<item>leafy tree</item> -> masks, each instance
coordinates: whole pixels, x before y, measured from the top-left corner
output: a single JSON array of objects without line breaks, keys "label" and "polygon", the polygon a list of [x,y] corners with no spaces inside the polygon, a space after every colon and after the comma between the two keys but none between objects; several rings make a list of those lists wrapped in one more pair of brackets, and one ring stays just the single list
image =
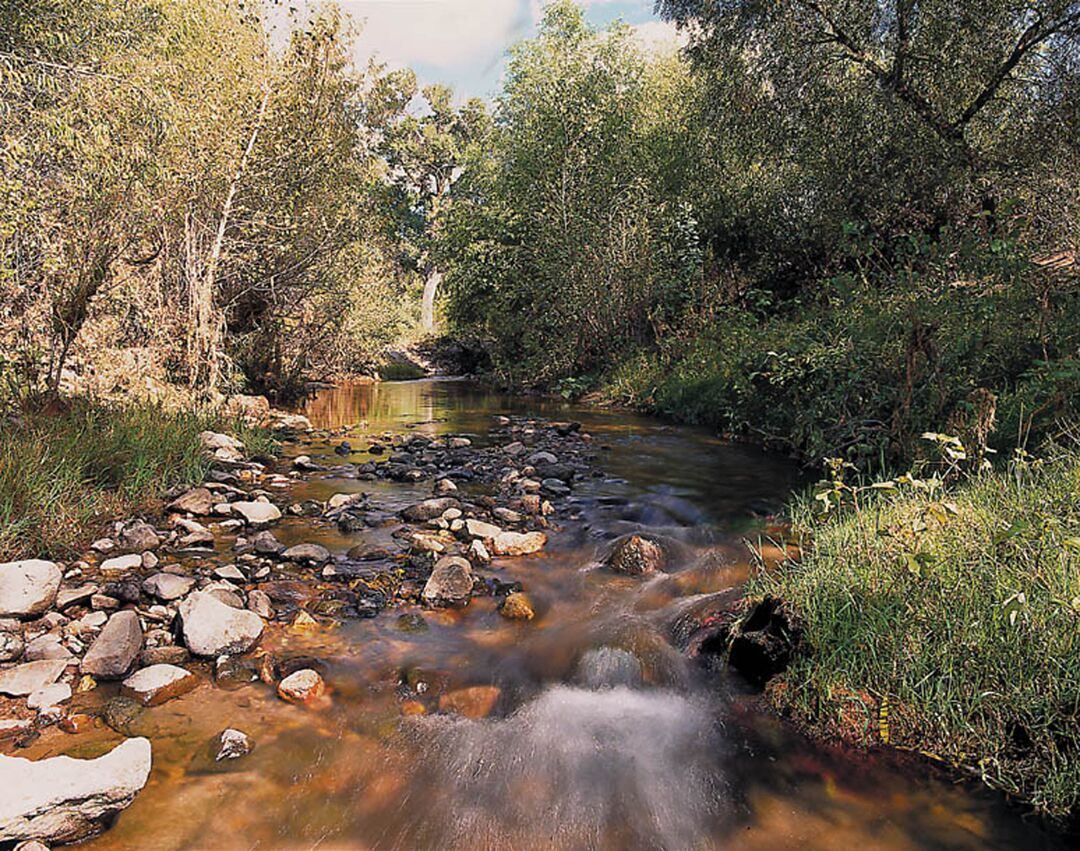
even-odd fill
[{"label": "leafy tree", "polygon": [[[399,109],[385,124],[381,152],[390,167],[390,195],[401,224],[402,252],[407,262],[420,273],[424,282],[421,309],[421,327],[427,332],[435,331],[435,304],[442,275],[435,261],[433,246],[451,201],[451,190],[461,171],[461,165],[466,147],[487,132],[490,122],[486,106],[480,99],[471,99],[460,109],[453,107],[452,92],[446,85],[428,85],[418,92],[414,73],[407,70],[388,77],[388,83],[398,86],[393,98]],[[419,116],[407,110],[419,94],[422,99]]]}]

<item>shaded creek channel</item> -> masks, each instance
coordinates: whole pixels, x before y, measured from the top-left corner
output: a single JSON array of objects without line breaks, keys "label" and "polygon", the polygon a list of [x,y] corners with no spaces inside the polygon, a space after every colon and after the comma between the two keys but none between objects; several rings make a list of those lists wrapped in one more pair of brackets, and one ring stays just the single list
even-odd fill
[{"label": "shaded creek channel", "polygon": [[[149,784],[109,831],[81,847],[107,849],[431,848],[436,849],[672,849],[1055,848],[1055,840],[992,794],[970,784],[956,785],[928,765],[887,755],[869,755],[812,743],[762,708],[759,697],[735,675],[701,667],[671,646],[672,623],[700,595],[739,586],[750,568],[746,543],[766,533],[769,521],[755,518],[762,506],[779,505],[801,480],[790,462],[689,429],[629,415],[497,395],[464,382],[427,380],[321,391],[304,409],[317,429],[355,429],[348,437],[357,451],[343,460],[332,451],[341,438],[287,444],[277,469],[287,473],[295,456],[305,454],[326,465],[368,462],[366,435],[390,431],[466,435],[482,448],[495,415],[531,415],[580,421],[598,448],[602,475],[579,483],[552,521],[548,546],[535,555],[499,560],[483,574],[522,584],[537,610],[532,622],[503,619],[492,597],[477,597],[464,609],[387,608],[377,616],[304,631],[277,630],[267,641],[278,656],[316,657],[331,691],[327,705],[312,709],[284,703],[262,682],[227,691],[208,681],[184,696],[142,713],[131,730],[153,741],[154,765]],[[634,579],[597,568],[596,558],[606,542],[633,529],[668,535],[685,543],[685,557],[668,575]],[[431,495],[431,480],[404,485],[310,472],[289,486],[290,500],[326,500],[334,494],[364,492],[401,509]],[[318,542],[338,555],[364,541],[370,530],[348,533],[316,519],[291,516],[273,528],[283,543]],[[438,695],[469,686],[496,686],[500,694],[491,716],[477,720],[436,712]],[[201,757],[211,739],[228,726],[246,731],[257,744],[250,756],[220,765]],[[59,732],[33,745],[34,756],[80,752]],[[428,704],[426,715],[403,716],[406,701]],[[116,740],[106,728],[83,752]]]}]

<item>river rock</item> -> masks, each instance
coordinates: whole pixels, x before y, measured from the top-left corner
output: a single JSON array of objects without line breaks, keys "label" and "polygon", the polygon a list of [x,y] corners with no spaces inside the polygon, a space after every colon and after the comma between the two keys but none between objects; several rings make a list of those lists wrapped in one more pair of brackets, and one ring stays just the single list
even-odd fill
[{"label": "river rock", "polygon": [[49,609],[55,601],[62,577],[60,570],[55,563],[42,560],[25,560],[0,564],[0,617],[13,616],[23,618],[38,615]]},{"label": "river rock", "polygon": [[24,653],[25,661],[58,660],[68,663],[74,663],[74,657],[68,648],[63,645],[59,636],[51,633],[40,636],[27,643]]},{"label": "river rock", "polygon": [[450,497],[428,499],[408,507],[402,513],[405,519],[414,522],[425,522],[439,517],[447,510],[453,508],[460,508],[460,503],[457,499]]},{"label": "river rock", "polygon": [[268,502],[252,502],[242,501],[231,504],[232,512],[241,517],[248,525],[257,526],[268,524],[281,518],[281,512],[276,506]]},{"label": "river rock", "polygon": [[531,620],[536,616],[531,602],[528,596],[522,592],[514,592],[506,596],[498,611],[503,617],[513,620]]},{"label": "river rock", "polygon": [[325,692],[325,684],[318,672],[310,669],[302,669],[291,674],[278,683],[277,692],[281,698],[290,702],[307,703],[322,697]]},{"label": "river rock", "polygon": [[81,672],[103,679],[120,679],[132,668],[142,648],[143,634],[138,615],[132,609],[114,613],[95,640],[84,658],[80,667]]},{"label": "river rock", "polygon": [[100,569],[103,573],[110,574],[121,574],[142,567],[143,563],[141,554],[135,553],[110,558],[101,563]]},{"label": "river rock", "polygon": [[77,587],[65,588],[61,588],[56,597],[55,605],[59,610],[63,610],[71,606],[88,602],[92,597],[100,591],[99,585],[87,583]]},{"label": "river rock", "polygon": [[258,589],[254,589],[248,593],[247,608],[262,618],[268,620],[273,618],[275,613],[269,595],[263,591]]},{"label": "river rock", "polygon": [[439,708],[441,712],[461,715],[467,718],[475,720],[487,717],[494,709],[501,695],[501,690],[494,686],[475,686],[453,691],[441,696],[439,702]]},{"label": "river rock", "polygon": [[144,706],[156,706],[189,692],[198,685],[199,679],[196,675],[185,669],[171,664],[157,664],[139,670],[124,680],[121,687],[121,694],[135,700]]},{"label": "river rock", "polygon": [[179,599],[189,593],[196,583],[195,578],[162,572],[153,575],[145,580],[141,585],[144,592],[156,598],[167,602]]},{"label": "river rock", "polygon": [[445,496],[458,492],[458,488],[453,480],[447,478],[443,478],[436,481],[433,488],[436,496]]},{"label": "river rock", "polygon": [[504,531],[501,528],[493,524],[483,521],[475,519],[468,519],[465,524],[465,528],[468,535],[471,539],[478,539],[484,541],[492,541]]},{"label": "river rock", "polygon": [[225,434],[205,431],[200,434],[200,438],[203,448],[216,459],[227,462],[238,462],[244,459],[244,444],[237,439]]},{"label": "river rock", "polygon": [[0,631],[0,662],[9,662],[18,659],[23,653],[25,649],[25,642],[21,635],[15,632]]},{"label": "river rock", "polygon": [[470,563],[466,559],[455,556],[448,556],[438,560],[422,592],[423,600],[430,605],[458,605],[467,603],[472,594],[473,576]]},{"label": "river rock", "polygon": [[198,487],[188,491],[167,505],[165,511],[177,513],[188,513],[198,516],[206,516],[211,514],[216,500],[211,492],[206,487]]},{"label": "river rock", "polygon": [[254,747],[254,743],[247,734],[239,730],[229,728],[220,733],[216,741],[215,754],[215,762],[238,759],[250,753]]},{"label": "river rock", "polygon": [[0,670],[0,694],[16,697],[29,695],[54,683],[64,671],[67,666],[66,660],[39,660],[25,663],[8,669]]},{"label": "river rock", "polygon": [[539,551],[546,545],[547,537],[543,532],[535,532],[523,533],[503,531],[493,541],[493,551],[495,555],[504,556],[521,556],[531,554]]},{"label": "river rock", "polygon": [[659,544],[640,535],[628,535],[617,541],[606,560],[606,566],[614,572],[632,576],[649,575],[664,569],[666,561],[663,549]]},{"label": "river rock", "polygon": [[263,631],[263,620],[254,612],[232,608],[208,593],[196,592],[184,600],[179,607],[185,644],[192,653],[201,656],[218,656],[224,654],[244,653],[252,648],[259,640]]},{"label": "river rock", "polygon": [[140,655],[140,664],[146,667],[162,664],[179,665],[190,660],[190,653],[186,648],[178,645],[164,645],[162,646],[145,648]]},{"label": "river rock", "polygon": [[154,528],[142,520],[133,520],[126,523],[117,539],[118,546],[125,551],[131,553],[141,553],[155,549],[161,544],[161,540]]},{"label": "river rock", "polygon": [[72,695],[71,686],[65,683],[55,683],[28,695],[27,702],[28,708],[38,710],[47,710],[60,704],[70,699]]},{"label": "river rock", "polygon": [[146,783],[151,767],[151,746],[148,739],[138,738],[125,741],[105,755],[93,760],[81,760],[63,756],[33,761],[16,757],[0,756],[0,785],[6,791],[0,798],[0,841],[11,842],[33,839],[51,843],[70,843],[93,835],[104,829],[115,814],[129,805]]},{"label": "river rock", "polygon": [[247,581],[247,577],[243,573],[237,566],[233,564],[218,566],[214,571],[214,576],[218,579],[233,582],[238,582],[242,583]]},{"label": "river rock", "polygon": [[263,530],[256,533],[251,539],[251,543],[255,552],[261,555],[275,556],[284,551],[285,547],[270,531]]},{"label": "river rock", "polygon": [[293,546],[287,549],[281,554],[283,559],[291,561],[320,565],[330,560],[331,556],[330,552],[323,546],[311,543],[305,543]]},{"label": "river rock", "polygon": [[492,558],[490,553],[482,540],[476,539],[470,543],[468,551],[468,556],[471,561],[478,564],[487,564],[491,562]]}]

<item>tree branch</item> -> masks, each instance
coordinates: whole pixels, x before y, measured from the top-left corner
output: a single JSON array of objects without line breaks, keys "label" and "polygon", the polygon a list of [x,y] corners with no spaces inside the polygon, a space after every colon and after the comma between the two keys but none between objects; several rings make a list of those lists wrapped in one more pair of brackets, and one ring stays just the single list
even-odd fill
[{"label": "tree branch", "polygon": [[1066,29],[1071,25],[1080,23],[1080,8],[1055,20],[1045,23],[1039,18],[1026,28],[1008,56],[991,77],[984,87],[952,125],[954,132],[959,133],[986,105],[994,96],[1013,71],[1029,52],[1051,36]]}]

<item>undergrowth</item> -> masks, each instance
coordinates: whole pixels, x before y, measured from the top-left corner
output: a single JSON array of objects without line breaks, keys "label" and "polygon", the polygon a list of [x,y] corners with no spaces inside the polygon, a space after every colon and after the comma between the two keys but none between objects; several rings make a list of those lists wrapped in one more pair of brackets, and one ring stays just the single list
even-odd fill
[{"label": "undergrowth", "polygon": [[[806,642],[789,670],[769,687],[772,700],[818,731],[864,744],[885,743],[925,753],[975,773],[990,785],[1023,798],[1045,813],[1062,817],[1080,806],[1080,450],[1050,447],[1043,462],[1021,453],[1004,470],[978,473],[956,484],[914,476],[853,490],[839,478],[794,508],[794,528],[810,542],[801,559],[755,577],[748,591],[753,596],[771,594],[787,601],[804,621]],[[833,508],[821,517],[820,505]]]},{"label": "undergrowth", "polygon": [[202,482],[209,465],[201,450],[199,433],[205,429],[228,430],[244,440],[249,452],[267,451],[273,447],[266,432],[259,429],[244,429],[204,413],[173,413],[151,405],[106,407],[87,402],[76,402],[65,412],[20,415],[4,422],[0,431],[0,561],[40,557],[63,558],[72,556],[106,521],[149,508],[169,487]]}]

